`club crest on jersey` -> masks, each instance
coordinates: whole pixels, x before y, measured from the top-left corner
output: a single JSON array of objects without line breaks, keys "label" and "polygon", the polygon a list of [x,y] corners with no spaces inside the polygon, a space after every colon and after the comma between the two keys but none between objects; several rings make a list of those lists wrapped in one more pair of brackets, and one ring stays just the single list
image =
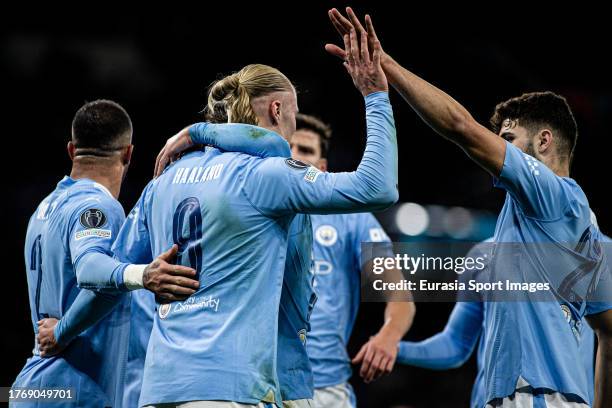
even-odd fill
[{"label": "club crest on jersey", "polygon": [[298,331],[298,336],[304,347],[306,345],[307,337],[307,331],[306,329],[302,329]]},{"label": "club crest on jersey", "polygon": [[101,210],[93,208],[95,209],[88,209],[82,213],[79,219],[80,223],[84,228],[91,229],[98,228],[106,224],[107,219],[104,213]]},{"label": "club crest on jersey", "polygon": [[297,170],[301,170],[305,169],[309,167],[310,166],[298,160],[297,160],[289,158],[285,160],[285,162],[289,167]]},{"label": "club crest on jersey", "polygon": [[324,246],[331,246],[335,244],[337,240],[338,236],[337,230],[333,226],[327,225],[322,225],[317,228],[315,235],[317,242]]},{"label": "club crest on jersey", "polygon": [[570,309],[567,305],[564,304],[560,306],[562,311],[564,315],[564,317],[567,323],[570,323],[572,319],[572,317]]},{"label": "club crest on jersey", "polygon": [[167,303],[165,304],[161,304],[158,309],[158,312],[160,319],[165,319],[168,315],[170,312],[171,308],[171,304]]}]

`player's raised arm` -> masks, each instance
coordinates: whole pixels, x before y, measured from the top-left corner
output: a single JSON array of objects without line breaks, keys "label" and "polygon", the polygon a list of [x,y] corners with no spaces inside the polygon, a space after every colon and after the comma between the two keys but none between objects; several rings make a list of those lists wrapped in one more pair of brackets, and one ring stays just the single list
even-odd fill
[{"label": "player's raised arm", "polygon": [[[470,157],[494,176],[499,176],[504,162],[506,144],[502,139],[477,122],[465,108],[450,96],[426,81],[404,68],[389,56],[383,52],[381,47],[381,63],[388,80],[422,119],[439,134],[460,146]],[[336,9],[330,10],[329,15],[334,26],[343,37],[352,30],[357,30],[362,36],[367,35],[369,43],[380,47],[380,43],[373,26],[370,16],[366,15],[366,29],[359,21],[351,9],[347,7],[348,20]],[[348,57],[347,50],[331,44],[327,44],[325,49],[332,54],[344,59]]]},{"label": "player's raised arm", "polygon": [[[370,52],[366,36],[359,36],[354,30],[345,36],[345,47],[351,52],[344,64],[358,90],[363,95],[366,107],[367,137],[365,152],[356,172],[346,173],[328,173],[294,160],[273,158],[259,162],[250,169],[249,180],[245,185],[245,193],[256,207],[266,214],[277,215],[282,212],[335,213],[380,210],[388,207],[397,201],[397,145],[394,118],[388,95],[388,85],[380,63],[382,49],[375,45]],[[241,124],[197,124],[184,130],[169,140],[158,158],[156,173],[160,174],[164,167],[174,156],[195,143],[212,144],[225,150],[241,151],[262,157],[288,156],[288,152],[283,153],[288,143],[279,140],[279,136],[270,130],[251,125]]]},{"label": "player's raised arm", "polygon": [[248,182],[244,184],[245,193],[253,205],[262,212],[272,216],[284,213],[298,212],[305,213],[336,213],[381,210],[395,203],[398,199],[397,182],[397,144],[394,118],[388,94],[388,85],[380,64],[381,50],[377,45],[370,53],[365,35],[359,36],[353,29],[344,38],[345,46],[349,53],[344,65],[351,77],[356,87],[364,97],[366,107],[367,137],[365,152],[356,171],[347,173],[334,173],[322,172],[313,166],[309,166],[296,160],[273,158],[259,161],[249,174]]}]

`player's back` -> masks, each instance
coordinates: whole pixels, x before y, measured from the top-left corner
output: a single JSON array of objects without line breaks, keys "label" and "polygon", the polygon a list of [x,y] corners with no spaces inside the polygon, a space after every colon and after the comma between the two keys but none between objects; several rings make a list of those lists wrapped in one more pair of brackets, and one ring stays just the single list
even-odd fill
[{"label": "player's back", "polygon": [[175,242],[179,247],[178,263],[194,267],[199,275],[200,289],[185,301],[158,306],[148,347],[140,404],[201,400],[224,400],[251,403],[279,399],[275,365],[277,326],[277,317],[287,245],[287,232],[293,215],[274,218],[263,215],[252,204],[243,191],[249,172],[264,159],[237,153],[224,153],[214,148],[188,153],[151,184],[145,198],[149,232],[154,256]]},{"label": "player's back", "polygon": [[[124,214],[122,208],[104,187],[88,179],[75,180],[65,176],[53,192],[42,201],[32,216],[28,226],[24,251],[28,286],[28,293],[34,335],[38,332],[37,321],[47,317],[62,318],[80,291],[77,283],[70,243],[75,217],[92,228],[79,229],[76,240],[84,240],[110,233],[105,227],[106,219],[103,211],[81,210],[95,202],[97,208],[113,208],[116,213]],[[14,383],[14,387],[71,389],[72,397],[83,406],[105,406],[109,404],[107,397],[113,398],[118,383],[117,375],[123,375],[116,367],[128,329],[129,299],[122,297],[117,306],[108,316],[73,340],[61,354],[48,358],[40,358],[35,339],[33,354],[29,359]],[[107,354],[109,349],[114,349],[114,355]]]}]

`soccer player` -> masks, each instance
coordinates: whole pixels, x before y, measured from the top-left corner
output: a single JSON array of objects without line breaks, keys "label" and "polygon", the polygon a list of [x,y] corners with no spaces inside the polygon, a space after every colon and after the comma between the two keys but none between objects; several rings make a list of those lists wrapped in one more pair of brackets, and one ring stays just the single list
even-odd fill
[{"label": "soccer player", "polygon": [[[307,359],[295,334],[303,331],[314,378],[314,406],[337,407],[354,405],[354,395],[348,382],[351,372],[346,346],[356,315],[359,303],[361,256],[361,242],[389,241],[385,233],[372,214],[360,214],[311,215],[315,239],[313,272],[316,276],[317,301],[311,316],[307,308],[310,295],[295,293],[301,289],[307,290],[308,284],[301,281],[292,263],[286,264],[279,320],[278,376],[284,399],[303,399],[312,392],[310,368]],[[363,360],[362,375],[368,382],[392,370],[399,341],[411,324],[414,314],[414,303],[392,302],[387,307],[384,326],[359,352],[354,362]],[[189,131],[192,143],[213,145],[226,150],[242,150],[260,156],[268,154],[284,156],[280,137],[275,139],[262,133],[254,139],[240,133],[235,125],[209,127],[200,132],[197,124]],[[296,129],[290,140],[292,158],[309,164],[323,171],[327,171],[327,154],[331,131],[329,126],[312,116],[297,114]],[[164,162],[186,147],[171,139],[158,159]],[[306,337],[309,315],[312,328]]]},{"label": "soccer player", "polygon": [[[585,316],[598,338],[594,407],[604,407],[612,398],[612,304],[605,284],[609,283],[609,272],[600,248],[600,232],[591,225],[589,204],[581,188],[569,175],[569,168],[576,140],[577,128],[573,115],[565,99],[551,92],[525,94],[499,104],[492,119],[493,132],[476,122],[467,110],[448,95],[402,67],[385,53],[382,64],[389,81],[423,120],[442,136],[460,146],[472,159],[495,177],[497,186],[507,191],[506,201],[498,219],[494,239],[495,243],[520,243],[525,250],[540,252],[543,257],[539,259],[529,255],[516,260],[523,262],[517,271],[524,275],[538,275],[553,283],[549,301],[516,302],[489,302],[484,314],[485,333],[485,400],[489,406],[521,406],[526,403],[544,406],[584,406],[588,398],[588,378],[580,364],[581,321]],[[349,20],[334,9],[330,11],[330,19],[341,35],[358,32],[362,35],[367,32],[349,7]],[[542,266],[556,257],[573,257],[579,267],[570,271]],[[365,16],[369,43],[379,45],[370,16]],[[507,251],[510,246],[496,245],[495,268],[503,268],[503,259],[499,254]],[[328,44],[325,49],[343,59],[351,58],[341,47]],[[600,302],[592,302],[586,297],[594,293]]]},{"label": "soccer player", "polygon": [[[175,295],[175,288],[169,286],[176,273],[196,274],[192,269],[167,263],[172,257],[171,250],[149,265],[131,265],[113,260],[110,247],[124,219],[124,212],[117,200],[132,154],[132,123],[126,111],[116,103],[105,99],[84,104],[77,112],[72,123],[72,137],[68,145],[68,153],[73,163],[70,177],[64,177],[53,192],[43,200],[30,219],[26,236],[25,257],[32,322],[35,336],[43,331],[52,332],[57,329],[58,342],[48,349],[42,349],[36,341],[33,353],[14,382],[13,388],[41,389],[45,388],[70,389],[73,406],[94,407],[117,405],[123,390],[121,363],[121,357],[127,349],[127,334],[129,318],[129,296],[125,293],[140,281],[139,288],[144,285],[159,292],[166,291],[171,299],[184,299],[184,295]],[[89,311],[95,320],[104,319],[76,338],[88,321],[82,319],[69,331],[55,326],[56,319],[71,313],[73,305]],[[79,288],[88,287],[91,282],[96,282],[109,290],[97,292]],[[71,341],[70,346],[60,355],[49,358],[43,358],[59,351]],[[39,401],[19,402],[20,406],[38,406]],[[96,315],[99,309],[104,311],[102,315]],[[58,402],[62,407],[68,401]],[[185,295],[193,293],[191,288]]]},{"label": "soccer player", "polygon": [[[312,287],[310,270],[312,230],[309,215],[297,214],[289,228],[285,266],[279,309],[278,325],[277,370],[283,406],[294,408],[308,407],[313,394],[312,375],[304,344],[305,334],[309,330],[308,319],[315,297]],[[278,157],[289,158],[291,154],[289,144],[280,135],[263,128],[237,124],[222,125],[196,124],[184,130],[184,135],[176,135],[191,140],[190,144],[210,145],[226,151],[241,152],[262,157]],[[132,310],[132,326],[129,351],[125,398],[125,406],[134,406],[138,404],[147,347],[153,320],[154,298],[143,291],[133,293]],[[164,149],[168,157],[177,154],[189,145],[173,144],[172,137]],[[160,175],[164,168],[158,165],[165,158],[162,152],[156,164],[156,176]],[[208,120],[227,122],[227,116],[222,118],[207,114]],[[121,239],[116,242],[121,247]],[[258,137],[253,138],[254,131]],[[126,256],[134,255],[133,251]]]},{"label": "soccer player", "polygon": [[[418,342],[404,341],[400,342],[397,358],[397,363],[436,370],[446,370],[459,367],[465,363],[469,358],[477,344],[477,375],[472,389],[470,403],[470,408],[480,408],[486,405],[484,385],[484,341],[485,337],[483,319],[486,302],[480,301],[458,301],[451,312],[449,319],[443,331],[431,337]],[[594,346],[594,332],[586,325],[580,344],[580,353],[589,382],[589,405],[593,402]],[[481,276],[485,271],[472,270],[461,275],[460,279],[464,281],[474,279],[480,282],[486,282],[488,278]],[[490,239],[483,244],[478,244],[468,253],[467,257],[475,258],[485,251],[490,250]]]},{"label": "soccer player", "polygon": [[[354,59],[346,65],[357,87],[366,99],[368,134],[366,150],[357,171],[350,173],[325,173],[295,160],[279,158],[261,158],[209,148],[190,152],[167,168],[165,172],[147,186],[133,213],[133,223],[127,223],[119,238],[125,253],[136,254],[151,247],[154,254],[170,242],[178,242],[183,256],[181,262],[193,265],[199,271],[200,290],[185,302],[176,302],[158,307],[147,349],[143,382],[139,404],[146,406],[229,406],[230,402],[254,405],[281,401],[276,373],[276,350],[279,301],[286,258],[288,230],[297,212],[342,212],[386,208],[397,200],[396,179],[396,150],[392,114],[376,48],[372,57],[362,42],[362,54],[354,35],[348,47],[354,47]],[[254,123],[288,138],[295,131],[296,95],[291,82],[277,70],[263,65],[250,65],[216,83],[210,91],[209,106],[225,104],[230,122]],[[262,133],[254,127],[252,137],[259,137]]]},{"label": "soccer player", "polygon": [[[355,405],[355,396],[348,381],[351,375],[350,359],[347,354],[346,347],[356,318],[360,300],[360,277],[362,261],[361,256],[361,242],[390,241],[373,215],[369,213],[352,214],[312,215],[314,241],[313,245],[316,303],[310,319],[311,330],[308,336],[307,348],[314,374],[314,406],[319,407],[347,407]],[[415,311],[414,302],[387,302],[383,327],[361,348],[352,363],[361,363],[360,374],[367,383],[392,370],[396,357],[398,344],[412,323]],[[320,120],[312,116],[297,114],[297,129],[290,142],[293,158],[310,164],[326,172],[331,128]]]}]

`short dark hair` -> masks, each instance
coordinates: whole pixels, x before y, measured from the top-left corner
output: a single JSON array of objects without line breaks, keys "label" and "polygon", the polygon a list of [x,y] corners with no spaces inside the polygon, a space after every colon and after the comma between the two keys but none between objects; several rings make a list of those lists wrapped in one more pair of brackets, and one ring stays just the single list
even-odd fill
[{"label": "short dark hair", "polygon": [[565,98],[550,91],[538,92],[526,93],[518,97],[512,98],[497,105],[494,113],[490,120],[493,132],[498,133],[502,127],[503,121],[507,119],[518,120],[519,124],[534,132],[545,126],[553,128],[560,136],[558,145],[559,153],[566,154],[571,161],[578,136],[577,125],[570,107]]},{"label": "short dark hair", "polygon": [[124,108],[114,101],[101,99],[85,103],[76,113],[72,122],[72,140],[75,146],[79,149],[86,150],[87,154],[98,155],[103,155],[122,148],[131,143],[132,129],[132,123],[128,114]]},{"label": "short dark hair", "polygon": [[308,130],[316,133],[319,137],[321,153],[322,158],[327,158],[332,131],[331,127],[315,116],[298,113],[296,115],[296,130]]}]

